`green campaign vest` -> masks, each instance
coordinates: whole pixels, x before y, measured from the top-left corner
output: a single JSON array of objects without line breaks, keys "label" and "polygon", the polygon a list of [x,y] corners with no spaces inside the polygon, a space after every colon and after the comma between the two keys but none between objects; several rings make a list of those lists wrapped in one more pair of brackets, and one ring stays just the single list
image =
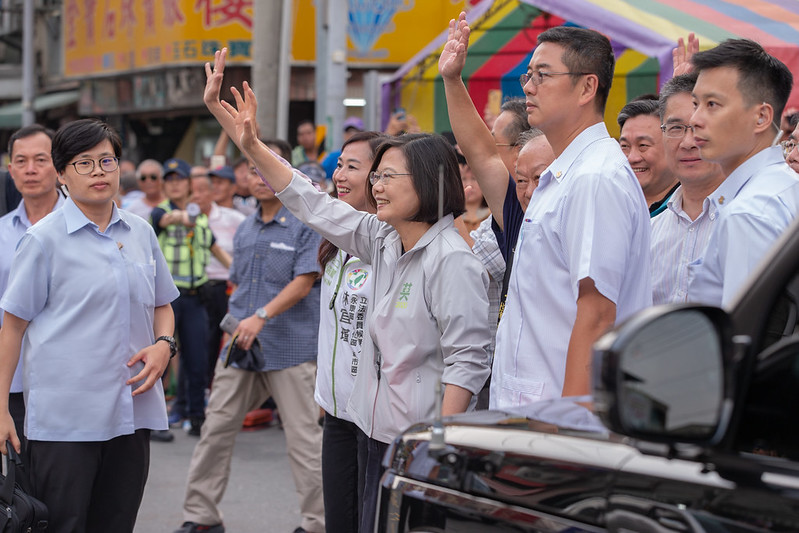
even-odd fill
[{"label": "green campaign vest", "polygon": [[[213,239],[206,214],[201,214],[197,217],[195,227],[191,228],[176,224],[165,227],[158,236],[159,244],[173,278],[175,284],[178,288],[189,289],[196,288],[208,281],[205,269],[210,259],[210,249]],[[157,206],[168,212],[173,210],[171,203],[167,200]]]}]

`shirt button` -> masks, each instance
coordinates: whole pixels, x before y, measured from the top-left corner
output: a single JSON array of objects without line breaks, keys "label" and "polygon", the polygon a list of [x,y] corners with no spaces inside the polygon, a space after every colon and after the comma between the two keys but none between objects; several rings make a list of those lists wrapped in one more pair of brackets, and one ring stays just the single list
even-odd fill
[{"label": "shirt button", "polygon": [[695,227],[691,227],[690,229],[689,227],[689,232],[693,232],[695,231]]},{"label": "shirt button", "polygon": [[709,220],[715,220],[716,216],[716,214],[715,213],[711,213],[709,218],[711,219]]}]

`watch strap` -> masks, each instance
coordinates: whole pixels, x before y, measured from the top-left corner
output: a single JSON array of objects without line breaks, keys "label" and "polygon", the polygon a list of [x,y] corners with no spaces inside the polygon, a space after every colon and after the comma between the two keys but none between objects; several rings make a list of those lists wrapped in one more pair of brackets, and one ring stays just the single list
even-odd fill
[{"label": "watch strap", "polygon": [[175,341],[174,337],[164,335],[157,338],[154,343],[156,343],[160,341],[164,341],[168,343],[170,350],[170,359],[176,355],[177,351],[176,341]]}]

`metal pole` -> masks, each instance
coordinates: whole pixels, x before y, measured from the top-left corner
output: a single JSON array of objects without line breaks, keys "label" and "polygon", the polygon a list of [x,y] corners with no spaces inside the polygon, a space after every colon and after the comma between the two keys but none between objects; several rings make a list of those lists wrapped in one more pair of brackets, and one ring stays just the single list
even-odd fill
[{"label": "metal pole", "polygon": [[264,138],[275,137],[277,132],[277,124],[278,94],[279,88],[278,77],[274,75],[280,68],[281,41],[280,32],[282,19],[281,15],[283,0],[255,0],[254,4],[251,81],[259,104],[256,118],[260,127],[260,136]]},{"label": "metal pole", "polygon": [[380,118],[381,116],[381,94],[380,75],[378,71],[374,70],[369,70],[364,74],[363,81],[366,104],[364,111],[364,122],[366,130],[373,131],[381,131],[381,126]]},{"label": "metal pole", "polygon": [[316,45],[315,46],[316,57],[315,64],[315,96],[314,121],[317,125],[326,124],[327,114],[327,102],[325,96],[327,92],[327,86],[329,62],[328,23],[328,0],[315,0]]},{"label": "metal pole", "polygon": [[35,21],[34,0],[25,0],[23,11],[23,35],[22,58],[23,73],[22,88],[22,127],[33,124],[35,121],[34,101],[35,97],[34,72],[34,59],[35,55],[34,44],[34,25]]},{"label": "metal pole", "polygon": [[277,104],[277,137],[284,140],[288,140],[288,120],[290,100],[290,84],[291,68],[290,64],[292,35],[292,14],[293,4],[292,0],[283,0],[281,15],[280,44],[278,62],[279,66],[278,73]]},{"label": "metal pole", "polygon": [[326,91],[323,96],[326,101],[326,121],[328,126],[327,145],[327,151],[338,150],[343,142],[342,128],[345,117],[344,99],[346,96],[346,90],[348,74],[347,65],[347,33],[349,8],[347,0],[329,0],[328,19],[328,37],[327,78]]}]

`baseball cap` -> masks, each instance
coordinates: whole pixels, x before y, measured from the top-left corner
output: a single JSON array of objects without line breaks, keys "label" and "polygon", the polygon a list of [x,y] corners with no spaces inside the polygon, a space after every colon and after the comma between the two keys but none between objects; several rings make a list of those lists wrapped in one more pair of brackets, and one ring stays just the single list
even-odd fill
[{"label": "baseball cap", "polygon": [[178,175],[183,178],[189,178],[191,171],[191,166],[185,161],[181,159],[175,158],[167,160],[164,164],[164,176],[173,173],[179,174]]},{"label": "baseball cap", "polygon": [[355,129],[359,131],[364,131],[364,124],[362,119],[358,117],[348,117],[343,123],[343,130],[346,131],[351,128]]},{"label": "baseball cap", "polygon": [[209,170],[208,175],[212,177],[217,177],[226,179],[232,182],[235,182],[235,176],[233,168],[230,166],[221,166],[213,169]]}]

